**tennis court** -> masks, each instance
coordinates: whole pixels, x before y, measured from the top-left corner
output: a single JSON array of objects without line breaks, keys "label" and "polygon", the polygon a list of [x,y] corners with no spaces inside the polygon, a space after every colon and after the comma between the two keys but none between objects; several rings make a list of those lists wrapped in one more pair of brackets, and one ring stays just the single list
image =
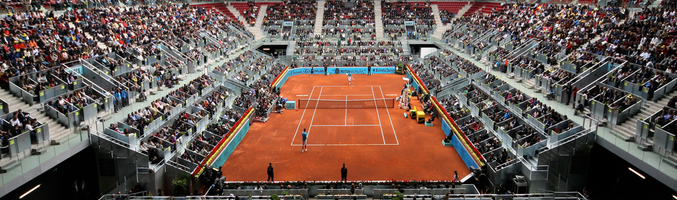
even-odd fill
[{"label": "tennis court", "polygon": [[381,85],[356,85],[346,86],[333,85],[329,86],[314,86],[307,98],[297,99],[297,107],[303,111],[296,133],[292,139],[291,146],[301,146],[301,132],[307,127],[308,136],[321,135],[308,141],[308,146],[383,145],[399,145],[396,132],[388,108],[395,108],[395,98],[385,98]]},{"label": "tennis court", "polygon": [[[340,169],[345,162],[348,171],[348,180],[449,180],[453,178],[453,171],[458,171],[459,175],[464,176],[470,173],[458,154],[453,147],[444,147],[441,143],[445,136],[438,121],[431,127],[427,127],[410,118],[404,118],[403,114],[405,110],[395,108],[397,103],[394,99],[400,92],[405,82],[400,75],[389,74],[372,76],[360,75],[353,75],[357,79],[349,86],[345,75],[314,76],[300,75],[290,77],[282,87],[281,95],[292,101],[297,101],[298,110],[285,110],[283,114],[273,113],[267,123],[252,123],[249,131],[222,167],[228,181],[265,181],[268,163],[273,163],[276,181],[319,181],[340,180]],[[305,127],[308,132],[308,152],[301,152],[301,133]],[[411,101],[414,106],[421,107],[415,98]]]}]

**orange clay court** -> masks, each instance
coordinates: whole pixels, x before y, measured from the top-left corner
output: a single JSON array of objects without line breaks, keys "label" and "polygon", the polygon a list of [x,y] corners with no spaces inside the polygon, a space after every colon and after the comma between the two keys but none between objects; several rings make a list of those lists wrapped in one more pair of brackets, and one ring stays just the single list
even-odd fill
[{"label": "orange clay court", "polygon": [[[253,122],[247,134],[223,166],[223,171],[228,181],[265,181],[267,177],[266,169],[272,161],[276,181],[340,181],[340,170],[344,162],[348,171],[347,180],[452,180],[455,169],[462,178],[470,173],[463,161],[453,147],[444,147],[441,142],[445,136],[439,124],[440,119],[436,118],[432,127],[427,127],[410,118],[404,118],[403,114],[405,110],[397,108],[390,103],[390,108],[386,108],[386,99],[396,98],[406,82],[401,75],[388,74],[368,75],[353,75],[355,79],[350,86],[346,75],[316,75],[312,77],[308,75],[290,76],[281,89],[281,95],[291,101],[303,99],[340,100],[336,102],[301,101],[306,105],[297,105],[306,109],[286,110],[283,114],[271,113],[270,118],[266,123]],[[345,100],[370,100],[375,103],[367,108],[344,108],[325,108],[336,103],[346,104]],[[301,152],[301,133],[305,127],[308,133],[308,152]],[[410,102],[420,110],[419,101],[414,97]]]}]

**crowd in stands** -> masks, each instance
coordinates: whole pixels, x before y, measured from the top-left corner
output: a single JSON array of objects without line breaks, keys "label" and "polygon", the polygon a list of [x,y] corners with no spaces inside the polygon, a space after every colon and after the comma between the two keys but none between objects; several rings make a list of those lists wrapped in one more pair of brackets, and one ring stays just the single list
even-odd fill
[{"label": "crowd in stands", "polygon": [[[301,24],[296,26],[293,35],[291,35],[292,39],[301,40],[299,41],[304,41],[313,39],[313,35],[314,29],[312,21],[308,21],[305,25]],[[283,39],[288,40],[289,35],[288,37]]]},{"label": "crowd in stands", "polygon": [[649,99],[652,93],[657,89],[669,83],[673,79],[668,76],[668,73],[660,71],[646,67],[641,67],[637,70],[631,72],[636,72],[633,77],[631,74],[630,75],[632,68],[625,66],[619,69],[611,76],[609,81],[614,82],[616,87],[618,87],[623,79],[630,83],[636,84],[640,84],[649,90]]},{"label": "crowd in stands", "polygon": [[434,73],[430,72],[432,71],[427,70],[424,64],[419,62],[420,61],[416,61],[412,64],[410,64],[410,66],[415,73],[421,80],[428,89],[432,90],[441,87],[441,83],[439,79],[435,78]]},{"label": "crowd in stands", "polygon": [[595,62],[597,58],[595,56],[585,52],[581,51],[575,51],[564,61],[570,61],[572,65],[576,66],[575,72],[576,74],[580,73],[583,69],[588,63]]},{"label": "crowd in stands", "polygon": [[677,1],[673,0],[663,0],[665,1],[661,1],[661,6],[668,9],[673,9],[671,10],[677,9]]},{"label": "crowd in stands", "polygon": [[[20,13],[2,18],[0,22],[5,25],[0,29],[4,38],[0,41],[1,71],[3,71],[1,79],[6,83],[9,78],[27,74],[58,66],[65,63],[81,58],[85,58],[100,50],[94,45],[96,41],[86,38],[81,30],[68,25],[76,20],[70,16],[72,13],[56,16],[51,12],[44,13],[38,12],[32,12],[30,13]],[[53,79],[48,79],[47,81],[41,80],[42,84],[35,88],[39,88],[47,82],[51,84],[55,83]]]},{"label": "crowd in stands", "polygon": [[327,24],[329,20],[338,20],[361,21],[366,24],[374,23],[374,8],[373,1],[359,0],[350,2],[342,1],[328,1],[325,6],[324,23]]},{"label": "crowd in stands", "polygon": [[248,60],[254,59],[255,54],[251,51],[246,51],[237,57],[226,62],[222,65],[221,66],[216,68],[215,70],[223,74],[227,75],[231,72],[234,72],[238,70],[243,67]]},{"label": "crowd in stands", "polygon": [[269,6],[267,11],[266,18],[263,23],[268,23],[274,21],[280,20],[284,21],[303,20],[310,20],[314,21],[317,7],[315,1],[309,0],[287,0],[282,3]]},{"label": "crowd in stands", "polygon": [[477,73],[481,71],[481,69],[468,60],[464,58],[459,56],[455,56],[450,50],[446,49],[444,49],[440,54],[440,56],[444,56],[443,60],[444,59],[456,66],[459,69],[469,74],[473,74]]},{"label": "crowd in stands", "polygon": [[[141,84],[147,81],[158,87],[172,87],[180,82],[174,69],[184,70],[184,62],[174,57],[160,56],[163,62],[150,65],[150,70],[138,68],[126,73],[115,74],[116,69],[125,63],[105,55],[112,52],[130,61],[161,54],[163,50],[152,44],[160,38],[180,48],[194,41],[208,42],[203,32],[213,36],[224,34],[229,36],[225,43],[211,43],[202,48],[209,52],[231,49],[251,33],[222,32],[222,26],[231,25],[245,31],[241,24],[210,9],[177,4],[120,8],[114,7],[65,12],[61,17],[50,13],[20,13],[0,19],[4,39],[0,41],[2,81],[18,76],[16,84],[23,89],[37,94],[42,90],[62,84],[71,85],[79,77],[66,71],[62,63],[91,58],[105,65],[120,85],[109,90],[114,97],[115,112],[130,104],[130,91],[141,92]],[[626,18],[625,8],[602,8],[586,5],[560,5],[517,3],[489,13],[477,13],[454,22],[475,33],[498,31],[496,39],[509,39],[516,46],[526,43],[530,38],[538,41],[531,54],[512,58],[512,64],[552,82],[574,79],[575,74],[559,68],[547,69],[549,65],[558,65],[557,54],[563,51],[575,53],[568,58],[576,67],[595,60],[594,54],[612,56],[642,65],[638,70],[625,66],[608,78],[617,88],[623,79],[655,89],[673,80],[667,75],[676,71],[674,23],[676,19],[674,10],[658,9],[645,9],[636,14],[636,18],[619,23]],[[218,136],[224,136],[242,116],[242,109],[253,108],[259,115],[267,112],[281,96],[269,83],[286,67],[267,56],[259,56],[250,50],[214,69],[237,80],[247,83],[253,78],[244,69],[264,75],[249,85],[252,89],[242,91],[232,104],[240,109],[231,109],[216,114],[216,106],[230,96],[230,91],[215,91],[193,105],[205,111],[181,113],[174,123],[157,130],[149,140],[142,142],[141,149],[156,161],[159,154],[155,149],[171,147],[175,149],[182,136],[204,117],[215,114],[220,115],[220,122],[208,125],[207,130],[217,136],[206,137],[202,134],[188,144],[187,149],[205,157],[218,142]],[[390,64],[410,61],[411,57],[403,56],[402,43],[396,42],[362,41],[363,37],[375,38],[373,1],[328,1],[325,7],[322,33],[321,37],[338,37],[340,42],[297,42],[295,52],[301,60],[316,66],[327,66],[339,62],[348,65],[371,66],[375,61]],[[429,2],[387,2],[383,3],[383,21],[386,35],[394,39],[402,37],[418,39],[432,33],[435,23]],[[317,2],[308,0],[289,0],[269,7],[263,26],[281,26],[281,21],[295,21],[296,30],[285,32],[281,29],[264,28],[268,34],[292,40],[306,40],[312,37]],[[129,113],[123,123],[141,131],[141,137],[149,122],[162,116],[168,117],[169,110],[191,96],[202,96],[201,89],[215,82],[211,77],[204,75],[154,102],[148,107]],[[472,75],[482,70],[466,59],[444,50],[438,55],[413,62],[410,66],[428,89],[441,88],[440,78],[455,76],[460,70]],[[461,128],[490,162],[506,163],[512,159],[505,150],[493,151],[501,147],[501,142],[488,134],[473,134],[483,127],[482,122],[471,116],[452,95],[440,101],[454,119],[466,118]],[[548,127],[569,119],[534,98],[525,98],[521,90],[501,94],[511,105],[526,101],[525,114],[536,118]],[[468,99],[475,99],[481,110],[495,122],[505,122],[505,130],[518,127],[519,123],[509,110],[500,108],[500,104],[475,86],[467,88],[463,94]],[[624,108],[633,104],[636,99],[628,98],[620,105],[617,100],[628,95],[624,91],[602,86],[597,86],[582,92],[585,106],[591,97],[615,108]],[[46,104],[63,113],[68,113],[93,103],[84,89]],[[37,125],[34,118],[15,116],[0,132],[3,142],[9,137]],[[531,126],[523,126],[512,137],[524,147],[541,142],[542,136]],[[453,29],[444,34],[446,38],[464,38],[464,43],[482,49],[490,45],[482,41],[471,44],[472,36]],[[677,112],[666,108],[656,123],[663,124],[674,118]],[[182,54],[190,60],[207,59],[196,48]],[[248,24],[253,24],[257,12],[252,5],[244,12]],[[451,23],[455,13],[441,11],[442,23]],[[589,44],[580,52],[575,50],[606,30],[600,40]],[[202,161],[192,154],[185,154],[181,157],[196,164]],[[415,21],[415,31],[406,31],[403,21]],[[132,133],[129,129],[120,130],[114,123],[109,128],[127,136]],[[510,51],[499,47],[495,55],[510,57]],[[422,98],[424,110],[431,110],[430,99]],[[546,54],[547,62],[543,63],[535,59],[536,54]],[[496,81],[496,77],[489,74],[483,78],[488,83]],[[664,4],[675,5],[671,0]]]},{"label": "crowd in stands", "polygon": [[36,128],[42,124],[31,116],[30,113],[25,112],[21,109],[19,109],[6,117],[9,117],[6,119],[0,119],[0,144],[4,147],[10,145],[10,138],[14,137],[22,133],[26,132],[30,132],[31,141],[33,142],[37,141],[37,135]]},{"label": "crowd in stands", "polygon": [[373,1],[366,0],[346,1],[334,1],[328,1],[325,5],[322,34],[320,38],[331,37],[344,39],[362,40],[362,38],[374,38],[375,34],[374,23],[374,5]]},{"label": "crowd in stands", "polygon": [[211,94],[206,96],[205,99],[199,102],[195,102],[194,106],[200,109],[207,111],[210,116],[212,116],[216,114],[218,115],[220,113],[216,113],[217,109],[216,111],[217,106],[222,105],[220,104],[225,104],[225,100],[230,96],[230,93],[228,89],[223,89],[225,90],[216,90],[211,93]]},{"label": "crowd in stands", "polygon": [[532,58],[535,58],[538,54],[542,54],[546,56],[547,59],[546,64],[555,65],[559,64],[558,63],[557,54],[559,54],[562,50],[562,46],[558,45],[560,44],[556,44],[545,42],[541,42],[534,48]]},{"label": "crowd in stands", "polygon": [[439,11],[441,20],[443,24],[441,25],[445,25],[451,22],[454,18],[456,14],[457,13],[453,13],[446,10],[441,10]]},{"label": "crowd in stands", "polygon": [[314,54],[323,55],[327,53],[333,53],[340,54],[344,53],[365,54],[376,55],[378,56],[382,54],[392,54],[398,56],[404,51],[401,46],[401,42],[371,41],[354,41],[350,39],[340,44],[333,42],[301,42],[297,43],[298,48],[295,49],[295,53],[310,54]]},{"label": "crowd in stands", "polygon": [[349,66],[391,66],[397,63],[401,63],[410,61],[412,57],[402,55],[403,50],[401,46],[401,42],[381,41],[356,41],[349,39],[341,43],[335,42],[298,42],[294,54],[299,55],[299,61],[304,61],[306,66],[330,66],[334,65]]},{"label": "crowd in stands", "polygon": [[[674,60],[675,44],[675,26],[671,25],[677,18],[674,14],[676,10],[670,10],[663,8],[658,9],[645,9],[635,14],[635,17],[627,20],[623,23],[616,26],[612,27],[610,31],[602,35],[601,39],[588,45],[587,51],[600,55],[610,56],[620,58],[636,64],[652,66],[660,63],[667,58]],[[671,66],[661,65],[661,68],[675,68]],[[674,69],[669,70],[674,71]]]},{"label": "crowd in stands", "polygon": [[[139,137],[145,135],[145,129],[150,122],[160,117],[167,119],[169,116],[169,111],[180,104],[185,103],[185,100],[191,96],[196,95],[200,96],[202,89],[207,86],[213,84],[213,80],[210,76],[202,75],[189,83],[159,99],[154,101],[150,105],[146,107],[128,114],[128,116],[124,121],[124,123],[135,128],[140,131]],[[126,135],[129,133],[124,130],[119,130],[116,126],[113,130]],[[114,127],[112,123],[110,127]]]},{"label": "crowd in stands", "polygon": [[248,8],[242,11],[241,10],[243,17],[244,17],[246,22],[251,26],[254,26],[256,19],[256,15],[260,12],[258,11],[259,7],[255,6],[255,4],[253,1],[249,1],[247,5],[248,7]]},{"label": "crowd in stands", "polygon": [[277,4],[269,6],[262,25],[264,33],[277,38],[278,36],[287,38],[292,37],[301,38],[305,37],[306,30],[297,30],[295,34],[288,31],[283,31],[283,21],[294,21],[294,26],[312,26],[314,25],[317,6],[316,1],[308,0],[288,0]]},{"label": "crowd in stands", "polygon": [[[508,154],[506,150],[501,147],[501,143],[497,138],[486,132],[482,131],[484,126],[480,120],[471,116],[467,109],[463,108],[462,104],[455,96],[451,95],[443,98],[440,102],[453,119],[461,122],[458,124],[460,129],[468,138],[476,148],[488,162],[494,163],[493,168],[500,164],[506,163],[512,159]],[[463,95],[470,96],[478,94],[469,86],[464,89]],[[450,137],[444,140],[451,141]],[[496,153],[497,149],[503,149]]]},{"label": "crowd in stands", "polygon": [[[207,36],[200,34],[207,34],[214,39],[218,35],[227,35],[224,44],[217,44],[225,49],[234,49],[235,43],[241,41],[247,36],[253,35],[245,30],[242,24],[214,10],[201,7],[191,7],[187,4],[175,4],[173,5],[162,5],[150,7],[146,6],[120,8],[116,7],[88,9],[75,12],[73,17],[79,20],[76,24],[80,25],[84,31],[106,45],[114,52],[130,61],[141,60],[147,56],[160,54],[160,50],[148,44],[157,40],[162,36],[162,40],[181,47],[190,42],[209,42]],[[138,19],[151,19],[152,23],[144,24]],[[227,28],[228,25],[238,28],[242,33]],[[133,49],[138,53],[130,53],[128,49]],[[181,13],[175,16],[168,13]],[[93,23],[101,20],[105,23]],[[173,27],[170,29],[163,28],[166,26]],[[212,51],[216,48],[205,48]],[[111,13],[118,13],[116,16]]]},{"label": "crowd in stands", "polygon": [[456,75],[458,73],[452,67],[443,61],[439,58],[434,56],[432,56],[425,59],[424,58],[424,62],[429,66],[432,66],[432,70],[436,71],[440,76],[440,78],[443,77],[448,77],[452,75]]},{"label": "crowd in stands", "polygon": [[[637,97],[630,95],[626,92],[618,89],[601,85],[598,85],[586,90],[581,92],[582,102],[578,103],[587,107],[591,105],[590,101],[594,99],[599,102],[606,104],[612,109],[624,109],[632,105],[637,101]],[[623,99],[623,102],[619,102],[617,101]]]},{"label": "crowd in stands", "polygon": [[468,60],[459,56],[456,56],[450,51],[446,49],[435,55],[425,58],[422,63],[417,62],[411,65],[412,68],[426,85],[430,89],[440,88],[442,83],[439,79],[446,78],[456,78],[457,74],[457,70],[461,70],[469,74],[474,74],[479,72],[482,70]]},{"label": "crowd in stands", "polygon": [[[111,52],[130,60],[141,60],[138,56],[148,56],[160,54],[160,50],[148,44],[162,34],[162,39],[172,42],[185,41],[190,37],[196,41],[201,38],[206,41],[205,37],[199,37],[199,33],[222,34],[219,26],[228,25],[243,27],[234,21],[211,10],[190,7],[186,4],[130,7],[123,8],[119,7],[98,8],[67,11],[58,17],[51,12],[18,13],[1,19],[4,24],[2,47],[2,79],[6,81],[10,77],[36,72],[41,72],[35,75],[21,77],[17,83],[24,89],[35,92],[36,96],[42,90],[62,84],[72,85],[77,77],[65,71],[61,64],[80,59],[94,58],[110,69],[111,74],[115,75],[116,68],[122,64],[119,60],[112,59],[108,57],[95,58]],[[115,111],[129,104],[128,90],[138,90],[141,82],[157,77],[161,77],[157,82],[170,86],[172,82],[176,82],[176,74],[164,74],[164,66],[154,65],[155,74],[151,75],[141,70],[115,77],[121,85],[111,89],[111,94],[115,94]],[[88,103],[84,100],[68,102],[70,97],[59,97],[59,100],[47,104],[66,113]],[[244,39],[244,35],[228,31],[227,42],[221,46],[231,47],[233,41]],[[176,67],[181,62],[167,58],[168,68]],[[215,51],[217,46],[206,46],[207,51]],[[152,23],[141,23],[140,19],[150,19]],[[44,69],[61,66],[54,70],[44,71]],[[141,54],[130,53],[130,48]],[[171,15],[167,13],[182,13],[177,15]],[[165,29],[168,25],[173,29]],[[101,41],[106,45],[99,45]]]},{"label": "crowd in stands", "polygon": [[[322,35],[320,35],[319,39],[329,38],[333,37],[336,38],[356,40],[362,40],[363,35],[365,39],[370,37],[373,41],[375,37],[375,28],[371,27],[366,27],[365,29],[366,24],[356,23],[361,27],[353,28],[336,28],[338,27],[324,28],[322,30]],[[336,25],[339,26],[341,25]]]},{"label": "crowd in stands", "polygon": [[542,41],[559,45],[566,48],[568,53],[584,44],[596,35],[612,28],[621,20],[625,19],[627,12],[625,8],[613,8],[615,7],[599,8],[591,5],[547,4],[539,4],[517,3],[510,5],[499,11],[495,11],[491,13],[477,13],[470,16],[459,19],[456,23],[466,26],[467,29],[478,33],[490,30],[498,30],[503,37],[518,41],[530,38],[535,38]]},{"label": "crowd in stands", "polygon": [[[399,1],[386,1],[382,3],[382,9],[384,30],[384,34],[395,40],[399,37],[407,36],[408,39],[420,39],[421,36],[426,36],[432,34],[435,22],[432,9],[429,2],[408,2],[410,3]],[[413,21],[416,27],[414,31],[409,31],[405,29],[404,22],[407,21]]]},{"label": "crowd in stands", "polygon": [[41,70],[43,71],[37,71],[33,68],[30,72],[21,73],[24,75],[19,75],[15,83],[19,87],[28,92],[32,92],[36,97],[39,96],[40,92],[45,90],[51,88],[55,87],[59,85],[67,85],[69,89],[73,89],[73,84],[78,78],[70,72],[66,71],[66,67],[62,65],[57,67]]}]

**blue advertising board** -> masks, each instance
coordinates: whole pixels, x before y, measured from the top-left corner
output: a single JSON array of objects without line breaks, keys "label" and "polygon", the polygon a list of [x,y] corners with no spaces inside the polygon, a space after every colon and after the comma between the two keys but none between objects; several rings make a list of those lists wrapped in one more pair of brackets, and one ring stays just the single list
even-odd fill
[{"label": "blue advertising board", "polygon": [[[366,67],[327,67],[328,74],[348,74],[349,72],[352,74],[367,74],[368,68]],[[394,74],[396,69],[393,67],[371,67],[372,74]],[[303,68],[298,68],[290,70],[286,77],[291,76],[303,74],[311,74],[311,67],[301,67]],[[324,67],[312,67],[313,74],[325,74]]]},{"label": "blue advertising board", "polygon": [[[368,67],[327,67],[328,74],[348,74],[349,72],[352,74],[367,74]],[[281,78],[279,82],[275,87],[278,89],[283,86],[287,79],[292,76],[304,74],[311,74],[311,67],[302,67],[300,68],[292,69],[287,72],[285,76]],[[396,67],[371,67],[372,74],[394,74],[396,71]],[[312,67],[312,73],[321,75],[326,73],[324,67]]]}]

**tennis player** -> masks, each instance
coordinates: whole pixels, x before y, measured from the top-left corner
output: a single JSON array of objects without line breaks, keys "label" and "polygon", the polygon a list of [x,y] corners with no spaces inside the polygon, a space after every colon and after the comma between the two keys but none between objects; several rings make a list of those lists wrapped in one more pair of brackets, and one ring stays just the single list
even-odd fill
[{"label": "tennis player", "polygon": [[308,151],[307,148],[307,143],[308,135],[305,128],[304,129],[302,133],[302,154],[304,151]]},{"label": "tennis player", "polygon": [[348,77],[349,85],[353,84],[352,83],[352,79],[353,80],[355,79],[353,78],[351,73],[349,71],[348,73]]},{"label": "tennis player", "polygon": [[311,68],[310,72],[311,76],[309,77],[313,77],[314,71],[314,67],[311,66]]}]

